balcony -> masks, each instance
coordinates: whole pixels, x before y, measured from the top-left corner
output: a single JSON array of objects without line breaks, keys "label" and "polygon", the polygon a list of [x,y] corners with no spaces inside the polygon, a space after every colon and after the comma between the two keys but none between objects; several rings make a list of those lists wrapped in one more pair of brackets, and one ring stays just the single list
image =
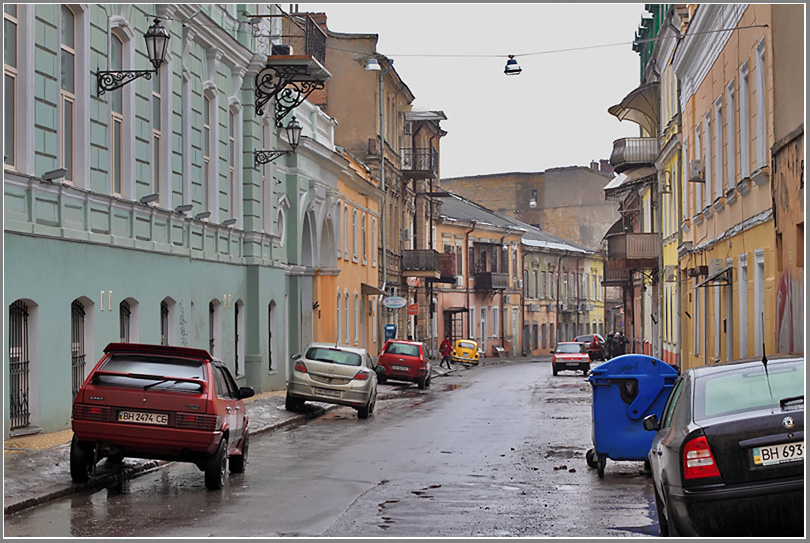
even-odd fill
[{"label": "balcony", "polygon": [[618,269],[652,269],[658,267],[658,259],[660,252],[660,242],[658,233],[619,233],[606,236],[608,244],[608,258],[609,268]]},{"label": "balcony", "polygon": [[439,279],[441,275],[439,253],[431,248],[424,250],[404,250],[402,258],[402,277],[418,277]]},{"label": "balcony", "polygon": [[627,269],[621,268],[605,268],[605,275],[603,280],[601,286],[605,287],[616,286],[622,287],[630,284],[630,275]]},{"label": "balcony", "polygon": [[509,288],[509,275],[506,273],[478,272],[473,275],[475,284],[475,290],[483,291],[502,290]]},{"label": "balcony", "polygon": [[414,149],[408,148],[403,148],[400,150],[401,162],[401,171],[408,179],[434,179],[438,177],[438,163],[439,165],[438,153],[433,147],[419,148]]},{"label": "balcony", "polygon": [[644,138],[636,137],[634,138],[624,138],[614,141],[613,150],[610,159],[610,164],[613,166],[616,173],[621,173],[633,167],[653,165],[659,152],[658,142],[656,138]]}]

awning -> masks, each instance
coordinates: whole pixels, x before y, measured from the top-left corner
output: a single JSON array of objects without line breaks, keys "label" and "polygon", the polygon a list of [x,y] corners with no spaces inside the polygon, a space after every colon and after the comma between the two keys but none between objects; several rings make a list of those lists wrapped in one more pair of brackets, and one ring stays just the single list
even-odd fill
[{"label": "awning", "polygon": [[691,288],[695,289],[704,287],[732,285],[732,267],[727,267],[722,270],[714,274],[709,276],[703,281]]},{"label": "awning", "polygon": [[631,168],[622,173],[616,175],[604,188],[606,199],[621,199],[623,195],[631,190],[640,186],[647,182],[653,182],[656,178],[656,171],[654,167],[648,166],[640,166],[635,168]]},{"label": "awning", "polygon": [[374,286],[363,283],[361,283],[361,295],[383,295],[385,296],[389,294]]},{"label": "awning", "polygon": [[468,308],[464,307],[448,307],[450,308],[445,308],[443,312],[453,314],[460,313],[464,313],[469,312]]},{"label": "awning", "polygon": [[655,81],[641,86],[630,92],[620,103],[609,108],[608,112],[617,117],[620,121],[625,119],[636,123],[640,126],[652,137],[658,137],[658,123],[660,111],[659,81]]}]

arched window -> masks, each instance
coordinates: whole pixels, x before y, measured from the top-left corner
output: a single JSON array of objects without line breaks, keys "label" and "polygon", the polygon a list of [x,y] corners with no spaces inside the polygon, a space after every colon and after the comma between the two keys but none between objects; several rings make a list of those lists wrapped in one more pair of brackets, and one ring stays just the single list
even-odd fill
[{"label": "arched window", "polygon": [[372,266],[376,267],[377,263],[377,227],[376,218],[372,218],[372,239],[371,243],[372,259]]},{"label": "arched window", "polygon": [[344,342],[349,345],[350,339],[349,314],[349,294],[346,290],[344,297],[344,314],[343,316],[344,320],[343,324],[344,328]]},{"label": "arched window", "polygon": [[358,258],[357,245],[357,234],[358,236],[357,227],[357,211],[353,209],[352,216],[352,257],[355,262]]},{"label": "arched window", "polygon": [[354,344],[357,345],[359,344],[359,325],[361,316],[359,306],[359,296],[355,291],[354,298]]},{"label": "arched window", "polygon": [[337,310],[336,312],[337,314],[336,323],[337,327],[336,334],[336,342],[340,340],[341,336],[342,327],[341,326],[341,317],[342,319],[341,310],[342,305],[341,302],[341,294],[338,289],[336,306]]},{"label": "arched window", "polygon": [[343,256],[346,261],[350,258],[349,253],[349,244],[348,213],[348,206],[344,206],[343,211]]},{"label": "arched window", "polygon": [[[113,195],[123,196],[123,126],[124,122],[123,109],[123,99],[122,88],[110,92],[111,130],[111,147],[110,151],[111,159],[110,179],[112,184],[111,188]],[[123,40],[114,32],[111,37],[110,53],[109,57],[110,69],[117,71],[123,70]]]},{"label": "arched window", "polygon": [[362,249],[362,258],[363,264],[367,264],[367,241],[366,220],[366,216],[364,212],[361,218],[361,229],[362,243],[361,241]]}]

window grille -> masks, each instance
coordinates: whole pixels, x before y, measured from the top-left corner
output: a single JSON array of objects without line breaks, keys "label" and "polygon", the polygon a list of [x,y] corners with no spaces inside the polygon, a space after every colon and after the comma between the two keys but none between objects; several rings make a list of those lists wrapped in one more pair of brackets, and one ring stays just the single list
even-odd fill
[{"label": "window grille", "polygon": [[12,303],[9,309],[9,357],[10,367],[9,371],[10,385],[10,430],[26,427],[30,424],[29,395],[29,363],[28,340],[28,314],[27,305],[20,301]]},{"label": "window grille", "polygon": [[86,356],[84,343],[85,331],[85,311],[82,303],[78,301],[73,301],[71,309],[71,330],[72,372],[72,398],[74,400],[84,380],[85,356]]}]

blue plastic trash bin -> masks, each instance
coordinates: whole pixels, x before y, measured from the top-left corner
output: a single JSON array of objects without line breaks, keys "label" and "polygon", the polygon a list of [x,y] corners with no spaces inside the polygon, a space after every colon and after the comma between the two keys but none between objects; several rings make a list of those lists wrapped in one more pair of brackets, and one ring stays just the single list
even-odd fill
[{"label": "blue plastic trash bin", "polygon": [[647,415],[655,414],[660,418],[668,396],[678,376],[677,370],[663,361],[647,355],[629,354],[616,357],[592,369],[589,378],[593,391],[593,448],[586,453],[586,460],[589,466],[598,470],[599,477],[604,477],[605,459],[647,461],[654,433],[644,430],[642,421]]}]

